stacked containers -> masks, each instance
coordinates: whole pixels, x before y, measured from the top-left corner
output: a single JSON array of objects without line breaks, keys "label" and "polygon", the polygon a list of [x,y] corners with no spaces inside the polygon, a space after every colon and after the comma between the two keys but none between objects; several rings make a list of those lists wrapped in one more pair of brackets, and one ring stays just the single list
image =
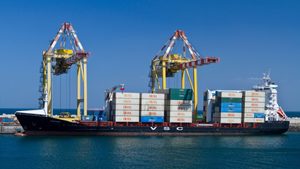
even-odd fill
[{"label": "stacked containers", "polygon": [[113,121],[118,122],[139,122],[139,113],[140,107],[139,109],[140,101],[140,94],[138,93],[125,93],[118,92],[114,93],[112,109],[112,117]]},{"label": "stacked containers", "polygon": [[166,116],[167,116],[166,120],[171,123],[192,123],[193,111],[193,103],[192,105],[193,91],[190,89],[169,89],[168,98],[166,106]]},{"label": "stacked containers", "polygon": [[262,92],[254,91],[244,91],[243,94],[243,98],[244,102],[243,107],[243,122],[246,123],[263,123],[265,122],[264,117],[265,119],[265,92],[261,91]]},{"label": "stacked containers", "polygon": [[141,122],[149,122],[160,123],[164,122],[164,112],[165,96],[164,94],[144,93],[142,93],[141,96]]},{"label": "stacked containers", "polygon": [[215,110],[213,114],[213,121],[215,122],[233,124],[239,124],[241,123],[242,115],[242,93],[238,91],[217,91],[216,93],[216,97]]}]

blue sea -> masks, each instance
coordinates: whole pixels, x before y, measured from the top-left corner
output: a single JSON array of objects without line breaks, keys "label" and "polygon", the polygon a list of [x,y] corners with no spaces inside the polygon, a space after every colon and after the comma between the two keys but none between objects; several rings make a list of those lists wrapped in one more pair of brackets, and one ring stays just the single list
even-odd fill
[{"label": "blue sea", "polygon": [[[289,132],[285,134],[274,136],[194,136],[190,137],[178,136],[150,136],[128,137],[94,136],[27,136],[23,137],[11,135],[0,135],[0,169],[70,169],[68,168],[77,169],[116,169],[142,169],[146,168],[179,169],[183,168],[192,169],[234,169],[238,168],[249,169],[265,169],[300,168],[300,132]],[[0,113],[5,113],[14,112],[17,110],[5,109],[1,109]],[[291,112],[287,115],[299,116],[300,112]]]},{"label": "blue sea", "polygon": [[299,158],[300,156],[300,133],[291,133],[293,132],[282,135],[274,136],[204,136],[182,137],[143,136],[139,137],[119,137],[97,136],[62,136],[58,137],[50,136],[27,136],[23,137],[10,135],[0,135],[0,168],[3,169],[99,169],[141,169],[146,168],[179,169],[183,168],[192,169],[240,169],[262,169],[299,168],[300,164]]}]

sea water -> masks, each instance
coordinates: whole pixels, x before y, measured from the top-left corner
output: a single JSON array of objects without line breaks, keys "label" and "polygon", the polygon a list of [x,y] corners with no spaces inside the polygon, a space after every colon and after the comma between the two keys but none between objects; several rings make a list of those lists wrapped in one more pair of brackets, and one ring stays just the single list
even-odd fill
[{"label": "sea water", "polygon": [[152,136],[130,137],[88,136],[26,136],[0,135],[0,168],[3,169],[50,169],[54,168],[79,169],[89,169],[128,168],[132,169],[153,168],[165,168],[169,169],[178,168],[198,169],[202,168],[243,169],[253,168],[257,169],[300,168],[300,133],[287,132],[286,134],[274,136],[195,136],[191,137],[175,136]]}]

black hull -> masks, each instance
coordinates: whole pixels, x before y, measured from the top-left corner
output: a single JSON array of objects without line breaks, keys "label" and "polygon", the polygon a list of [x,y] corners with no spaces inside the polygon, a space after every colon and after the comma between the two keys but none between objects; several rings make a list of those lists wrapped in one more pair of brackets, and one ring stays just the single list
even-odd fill
[{"label": "black hull", "polygon": [[268,122],[259,124],[255,127],[248,128],[240,127],[223,127],[201,126],[197,127],[189,126],[180,127],[180,126],[165,127],[161,126],[156,127],[154,126],[89,126],[78,123],[69,122],[57,119],[51,117],[47,117],[40,115],[16,113],[16,116],[21,124],[27,135],[111,135],[128,136],[151,135],[182,135],[186,136],[201,135],[270,135],[281,134],[287,132],[289,127],[289,121],[272,122]]}]

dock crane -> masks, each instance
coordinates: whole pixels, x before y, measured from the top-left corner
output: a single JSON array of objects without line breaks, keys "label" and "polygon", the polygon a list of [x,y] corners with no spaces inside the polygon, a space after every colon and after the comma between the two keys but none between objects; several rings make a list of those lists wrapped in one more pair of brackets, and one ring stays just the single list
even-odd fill
[{"label": "dock crane", "polygon": [[[176,30],[175,32],[167,42],[155,56],[151,62],[150,72],[149,77],[150,75],[150,80],[149,87],[151,87],[152,92],[156,92],[157,89],[163,89],[163,90],[167,89],[167,78],[174,77],[175,73],[181,72],[181,88],[184,89],[185,87],[185,76],[187,75],[191,88],[193,91],[194,97],[193,102],[194,106],[193,113],[194,117],[196,116],[198,107],[198,90],[197,67],[213,63],[216,63],[220,61],[220,59],[216,57],[202,57],[195,49],[188,40],[183,30]],[[181,39],[183,43],[183,55],[177,54],[172,53],[175,43]],[[193,69],[193,81],[188,70],[189,69]],[[187,58],[186,51],[187,49],[190,57]],[[159,79],[161,79],[162,86],[161,84]]]},{"label": "dock crane", "polygon": [[[42,94],[40,101],[41,107],[44,107],[48,116],[53,116],[53,112],[52,83],[52,77],[53,75],[57,76],[68,73],[68,71],[72,65],[77,64],[77,118],[80,119],[81,117],[81,105],[83,101],[83,110],[85,117],[87,114],[87,60],[89,53],[85,51],[73,27],[70,23],[63,23],[55,37],[51,42],[49,46],[48,50],[44,51],[42,56],[41,77],[41,83],[40,90]],[[73,49],[66,49],[66,41],[69,40],[69,45]],[[60,42],[59,48],[55,48],[59,42]],[[81,96],[83,90],[83,100]],[[83,83],[83,88],[82,90],[81,83]]]}]

